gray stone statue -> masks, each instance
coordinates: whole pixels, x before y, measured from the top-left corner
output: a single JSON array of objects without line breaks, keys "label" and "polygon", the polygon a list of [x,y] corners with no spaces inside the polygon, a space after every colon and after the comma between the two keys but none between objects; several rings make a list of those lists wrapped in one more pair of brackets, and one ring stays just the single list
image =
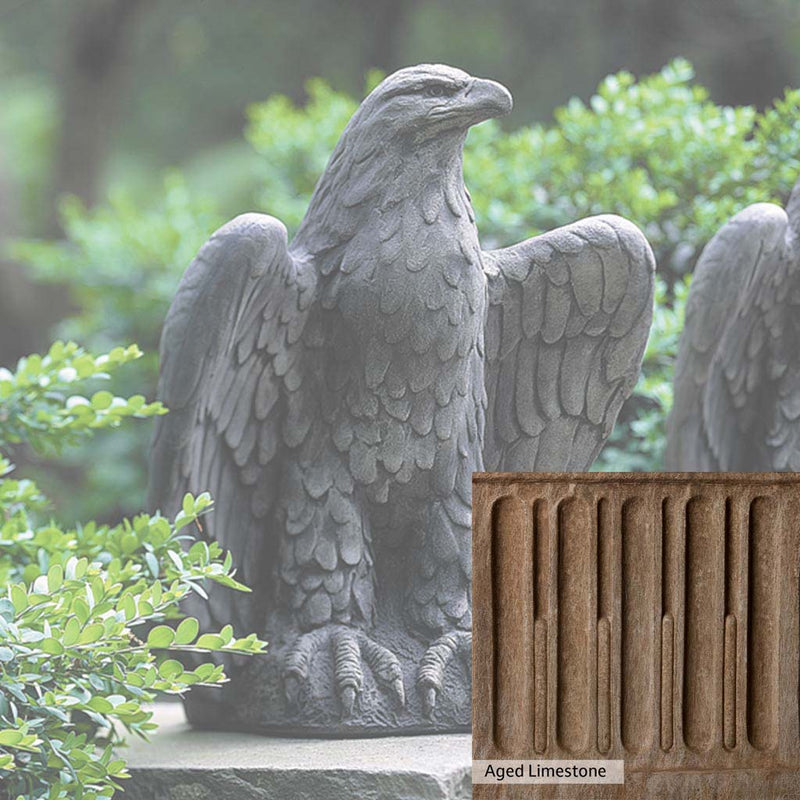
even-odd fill
[{"label": "gray stone statue", "polygon": [[189,609],[211,628],[232,622],[238,632],[258,632],[269,641],[269,655],[230,667],[233,680],[223,692],[191,692],[187,711],[194,724],[302,734],[345,735],[468,729],[470,724],[471,560],[470,496],[473,470],[583,470],[595,459],[637,377],[651,319],[654,260],[648,243],[637,227],[615,216],[593,217],[505,249],[483,252],[462,173],[462,148],[469,126],[510,111],[512,100],[505,87],[446,66],[423,65],[396,71],[366,98],[345,129],[291,245],[283,224],[268,215],[244,214],[224,226],[205,244],[183,277],[164,327],[159,395],[172,412],[159,421],[152,453],[150,505],[172,514],[186,491],[210,491],[217,502],[201,533],[229,548],[250,596],[212,586],[209,603]]},{"label": "gray stone statue", "polygon": [[710,240],[697,263],[687,303],[686,318],[675,369],[673,409],[668,422],[666,468],[684,471],[800,471],[800,283],[800,180],[791,195],[786,211],[771,203],[756,203],[737,214]]}]

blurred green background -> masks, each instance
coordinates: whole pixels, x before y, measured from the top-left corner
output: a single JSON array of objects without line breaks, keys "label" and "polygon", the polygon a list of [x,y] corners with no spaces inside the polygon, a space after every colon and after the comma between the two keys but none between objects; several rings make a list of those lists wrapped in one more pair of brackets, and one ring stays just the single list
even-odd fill
[{"label": "blurred green background", "polygon": [[[658,311],[642,380],[599,464],[610,469],[657,469],[661,464],[663,423],[671,398],[671,364],[680,328],[688,275],[702,246],[725,219],[750,201],[784,200],[800,170],[800,95],[790,88],[800,86],[800,2],[796,0],[498,0],[407,0],[277,1],[265,0],[0,0],[0,365],[12,365],[22,354],[44,350],[54,337],[72,338],[96,350],[137,342],[148,356],[129,369],[119,392],[154,394],[159,327],[180,274],[211,230],[227,218],[251,208],[272,213],[293,228],[343,126],[367,87],[396,67],[422,61],[443,61],[503,82],[516,97],[511,117],[475,128],[468,141],[465,169],[485,244],[507,244],[587,214],[610,211],[626,215],[646,230],[659,261]],[[143,425],[66,454],[54,467],[23,451],[14,454],[47,490],[63,518],[110,518],[142,507],[148,430]]]}]

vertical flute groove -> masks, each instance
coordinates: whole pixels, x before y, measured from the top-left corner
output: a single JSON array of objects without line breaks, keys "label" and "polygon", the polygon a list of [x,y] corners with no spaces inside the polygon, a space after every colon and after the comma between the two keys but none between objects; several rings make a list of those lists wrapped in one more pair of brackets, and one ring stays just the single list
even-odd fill
[{"label": "vertical flute groove", "polygon": [[534,748],[537,753],[542,753],[547,749],[548,733],[547,647],[548,625],[545,619],[537,619],[534,624],[534,633],[536,645],[534,652]]},{"label": "vertical flute groove", "polygon": [[718,709],[722,700],[722,651],[724,632],[724,513],[710,496],[698,496],[689,500],[686,508],[684,678],[683,707],[684,736],[687,746],[697,752],[706,752],[714,745],[718,729]]},{"label": "vertical flute groove", "polygon": [[597,631],[597,745],[599,752],[607,753],[610,747],[610,727],[611,703],[610,680],[611,671],[610,664],[610,625],[607,616],[598,620]]},{"label": "vertical flute groove", "polygon": [[677,611],[674,595],[677,586],[676,555],[678,551],[678,519],[674,503],[667,497],[663,497],[661,504],[661,642],[660,705],[660,743],[662,750],[668,751],[672,748],[674,741],[675,663],[675,615]]},{"label": "vertical flute groove", "polygon": [[611,621],[613,602],[613,551],[612,546],[613,528],[611,516],[611,506],[608,499],[604,497],[599,500],[597,508],[597,689],[597,748],[602,753],[608,752],[611,744]]},{"label": "vertical flute groove", "polygon": [[739,718],[743,704],[739,697],[740,651],[738,639],[741,626],[740,621],[742,594],[742,559],[746,552],[742,545],[745,532],[743,525],[743,504],[728,496],[725,507],[725,573],[726,577],[725,592],[725,623],[723,660],[724,664],[723,683],[723,746],[730,751],[737,746],[739,734]]},{"label": "vertical flute groove", "polygon": [[736,567],[734,529],[732,515],[732,499],[728,496],[725,501],[725,523],[724,527],[725,547],[725,586],[724,607],[726,616],[736,613],[734,606],[735,600],[734,595],[735,591]]},{"label": "vertical flute groove", "polygon": [[531,528],[523,503],[519,497],[505,497],[498,500],[493,510],[492,551],[492,587],[494,630],[494,680],[493,695],[495,712],[493,733],[496,746],[504,753],[520,755],[530,751],[533,735],[533,716],[531,707],[533,656],[531,651],[533,614],[530,606],[532,599]]},{"label": "vertical flute groove", "polygon": [[563,501],[558,509],[558,654],[557,731],[559,742],[564,749],[574,753],[585,749],[588,743],[590,704],[589,632],[591,625],[591,614],[589,561],[586,557],[591,541],[592,515],[588,501],[574,497]]},{"label": "vertical flute groove", "polygon": [[736,639],[737,631],[736,618],[730,614],[725,618],[724,647],[723,660],[724,664],[723,679],[723,746],[730,751],[736,747]]},{"label": "vertical flute groove", "polygon": [[547,712],[547,645],[549,605],[549,546],[550,542],[549,505],[545,499],[538,499],[533,506],[533,600],[534,622],[533,657],[533,704],[534,748],[538,754],[544,752],[547,746],[548,731]]},{"label": "vertical flute groove", "polygon": [[674,684],[673,680],[674,660],[674,623],[672,615],[668,613],[662,617],[661,632],[661,691],[660,714],[661,718],[660,737],[661,750],[668,751],[672,748],[674,739],[674,723],[673,719],[674,697]]},{"label": "vertical flute groove", "polygon": [[749,742],[758,750],[765,751],[773,749],[777,743],[778,715],[778,683],[779,661],[778,652],[779,584],[777,580],[779,542],[776,536],[777,523],[774,502],[765,497],[758,497],[751,502],[748,530],[749,534],[748,561],[748,623],[747,726]]},{"label": "vertical flute groove", "polygon": [[626,500],[621,509],[622,586],[621,635],[621,732],[623,745],[629,752],[636,753],[649,747],[652,735],[652,705],[643,699],[652,696],[653,665],[651,609],[653,602],[653,567],[652,534],[647,515],[647,506],[640,497]]}]

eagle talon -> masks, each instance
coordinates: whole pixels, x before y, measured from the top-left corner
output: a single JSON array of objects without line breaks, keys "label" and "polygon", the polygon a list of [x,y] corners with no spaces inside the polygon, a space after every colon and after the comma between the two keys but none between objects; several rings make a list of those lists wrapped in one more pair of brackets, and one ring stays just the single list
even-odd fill
[{"label": "eagle talon", "polygon": [[397,677],[394,681],[391,688],[398,704],[401,708],[405,706],[405,691],[402,677]]},{"label": "eagle talon", "polygon": [[472,637],[471,632],[459,631],[452,631],[441,636],[429,646],[420,663],[417,680],[418,688],[422,695],[423,712],[428,719],[432,719],[434,714],[439,695],[443,690],[445,673],[454,656],[458,655],[465,664],[467,671],[471,652]]},{"label": "eagle talon", "polygon": [[350,685],[342,690],[340,697],[340,699],[342,706],[342,714],[343,718],[350,718],[353,714],[357,692],[355,688]]},{"label": "eagle talon", "polygon": [[326,643],[330,645],[332,654],[334,683],[341,706],[343,720],[352,717],[363,688],[365,663],[369,669],[376,683],[389,693],[400,707],[405,706],[405,692],[400,662],[394,654],[361,631],[338,625],[332,625],[301,635],[286,656],[283,674],[287,701],[292,704],[297,703],[301,686],[309,683],[312,663],[321,646]]},{"label": "eagle talon", "polygon": [[425,688],[423,696],[423,711],[427,719],[431,719],[433,717],[433,713],[435,709],[437,694],[437,689],[432,686]]},{"label": "eagle talon", "polygon": [[284,678],[284,691],[287,702],[291,705],[296,704],[302,683],[295,674],[286,674]]}]

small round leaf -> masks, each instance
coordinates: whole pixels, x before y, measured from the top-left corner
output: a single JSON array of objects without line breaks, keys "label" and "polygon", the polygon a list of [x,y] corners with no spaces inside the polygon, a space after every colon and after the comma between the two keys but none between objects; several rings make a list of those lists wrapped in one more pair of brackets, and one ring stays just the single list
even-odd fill
[{"label": "small round leaf", "polygon": [[167,648],[174,643],[175,636],[175,632],[171,627],[164,625],[158,625],[151,630],[148,636],[147,645],[153,648]]},{"label": "small round leaf", "polygon": [[181,622],[177,628],[174,644],[184,645],[193,642],[197,635],[199,630],[199,623],[195,618],[189,617]]}]

